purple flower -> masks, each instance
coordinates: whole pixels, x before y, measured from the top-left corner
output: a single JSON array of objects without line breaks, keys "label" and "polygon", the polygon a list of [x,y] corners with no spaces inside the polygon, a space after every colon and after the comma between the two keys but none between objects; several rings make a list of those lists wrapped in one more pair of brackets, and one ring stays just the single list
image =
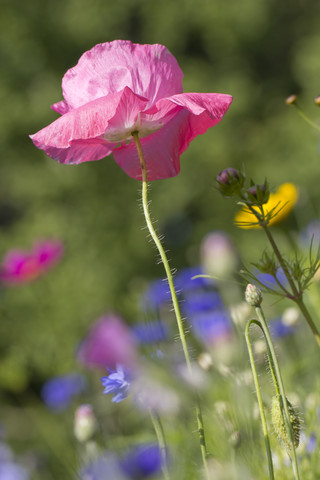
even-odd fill
[{"label": "purple flower", "polygon": [[42,398],[47,407],[55,411],[62,411],[68,407],[73,398],[83,392],[86,387],[86,382],[84,377],[79,374],[69,374],[69,375],[53,377],[44,384],[41,393]]},{"label": "purple flower", "polygon": [[136,352],[136,341],[132,332],[118,315],[111,314],[101,318],[92,326],[86,338],[80,346],[78,353],[78,359],[85,365],[89,367],[115,368],[116,364],[133,367],[137,363]]},{"label": "purple flower", "polygon": [[114,394],[112,401],[118,403],[124,400],[129,394],[130,386],[132,378],[128,371],[121,366],[122,365],[117,365],[116,370],[108,369],[109,373],[108,377],[102,377],[101,380],[102,384],[105,388],[103,392],[105,394]]},{"label": "purple flower", "polygon": [[153,321],[155,322],[139,323],[134,325],[133,330],[134,334],[139,342],[147,344],[148,343],[154,343],[162,341],[166,339],[168,335],[168,328],[163,322],[159,321]]},{"label": "purple flower", "polygon": [[[258,272],[259,273],[255,272],[256,277],[264,286],[268,288],[276,289],[278,290],[280,288],[277,283],[273,275],[266,273],[262,273],[258,271]],[[276,276],[279,282],[285,287],[288,285],[288,281],[282,269],[280,267],[277,271]]]},{"label": "purple flower", "polygon": [[158,446],[154,444],[143,444],[133,448],[125,457],[124,457],[120,463],[123,470],[129,479],[136,480],[141,480],[149,477],[160,472],[162,465],[162,455],[160,450]]}]

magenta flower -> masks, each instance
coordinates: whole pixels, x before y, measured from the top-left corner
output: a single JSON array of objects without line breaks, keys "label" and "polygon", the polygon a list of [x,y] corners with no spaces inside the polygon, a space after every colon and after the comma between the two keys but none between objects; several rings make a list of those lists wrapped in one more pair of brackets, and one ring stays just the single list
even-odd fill
[{"label": "magenta flower", "polygon": [[36,279],[48,270],[61,259],[64,250],[62,243],[56,240],[46,240],[35,244],[30,252],[17,249],[9,251],[4,258],[0,270],[0,281],[12,285],[26,283]]},{"label": "magenta flower", "polygon": [[78,351],[78,358],[80,362],[89,367],[111,368],[114,369],[118,363],[130,369],[135,367],[137,362],[136,351],[136,341],[131,330],[125,324],[119,316],[111,314],[97,321],[90,330],[86,338],[81,344]]},{"label": "magenta flower", "polygon": [[112,42],[99,44],[83,54],[76,66],[67,71],[62,81],[64,100],[51,107],[63,116],[31,137],[34,144],[60,163],[69,164],[77,164],[88,161],[99,160],[112,153],[116,162],[130,177],[141,180],[141,172],[139,160],[131,133],[138,130],[140,136],[148,173],[148,180],[155,180],[176,176],[180,170],[180,156],[195,137],[220,122],[232,102],[232,97],[224,94],[206,93],[183,93],[182,80],[183,74],[176,60],[165,46],[159,45],[144,45],[134,44],[129,41],[117,40]]}]

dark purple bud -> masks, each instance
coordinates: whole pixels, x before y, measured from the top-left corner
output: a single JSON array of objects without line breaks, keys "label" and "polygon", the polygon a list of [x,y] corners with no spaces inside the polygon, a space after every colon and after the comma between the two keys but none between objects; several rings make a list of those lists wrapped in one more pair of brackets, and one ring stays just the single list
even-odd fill
[{"label": "dark purple bud", "polygon": [[248,193],[255,197],[257,197],[258,193],[258,188],[263,195],[266,191],[266,186],[264,185],[253,185],[248,189]]},{"label": "dark purple bud", "polygon": [[230,185],[234,180],[238,180],[240,179],[240,175],[238,170],[234,168],[230,167],[221,171],[218,175],[216,181],[220,184],[226,185]]}]

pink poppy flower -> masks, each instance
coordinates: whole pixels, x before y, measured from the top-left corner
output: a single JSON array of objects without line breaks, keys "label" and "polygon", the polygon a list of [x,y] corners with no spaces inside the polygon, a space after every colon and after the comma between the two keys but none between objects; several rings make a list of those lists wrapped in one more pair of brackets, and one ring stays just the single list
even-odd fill
[{"label": "pink poppy flower", "polygon": [[93,325],[84,341],[80,345],[77,355],[80,362],[89,367],[111,368],[115,368],[117,364],[131,369],[135,367],[137,362],[136,340],[131,331],[125,324],[121,318],[114,314],[110,314],[101,318]]},{"label": "pink poppy flower", "polygon": [[145,157],[149,181],[176,176],[180,170],[180,156],[195,137],[220,122],[232,102],[232,97],[226,94],[206,93],[183,93],[182,80],[183,74],[176,60],[165,46],[159,45],[144,45],[134,44],[129,41],[117,40],[112,42],[97,45],[82,55],[77,65],[66,72],[62,81],[64,100],[53,105],[52,108],[63,116],[31,137],[34,144],[60,163],[67,164],[77,164],[88,161],[99,160],[112,153],[116,162],[130,177],[141,180],[141,172],[139,159],[131,133],[138,130]]},{"label": "pink poppy flower", "polygon": [[35,244],[30,252],[16,249],[9,251],[4,258],[0,270],[0,281],[7,284],[13,285],[26,283],[34,280],[43,274],[48,270],[56,263],[60,260],[63,254],[63,246],[61,242],[54,240],[47,240]]}]

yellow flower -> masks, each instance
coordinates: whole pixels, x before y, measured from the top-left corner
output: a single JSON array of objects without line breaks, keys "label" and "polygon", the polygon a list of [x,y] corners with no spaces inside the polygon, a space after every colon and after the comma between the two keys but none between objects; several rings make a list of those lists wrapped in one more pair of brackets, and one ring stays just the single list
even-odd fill
[{"label": "yellow flower", "polygon": [[[294,184],[290,183],[283,183],[278,189],[276,193],[270,193],[269,199],[267,203],[263,205],[264,213],[266,214],[275,208],[276,214],[270,218],[269,225],[274,225],[279,223],[285,219],[291,212],[298,199],[298,190]],[[245,207],[235,215],[235,222],[238,227],[246,229],[255,228],[261,228],[257,223],[257,218]]]}]

